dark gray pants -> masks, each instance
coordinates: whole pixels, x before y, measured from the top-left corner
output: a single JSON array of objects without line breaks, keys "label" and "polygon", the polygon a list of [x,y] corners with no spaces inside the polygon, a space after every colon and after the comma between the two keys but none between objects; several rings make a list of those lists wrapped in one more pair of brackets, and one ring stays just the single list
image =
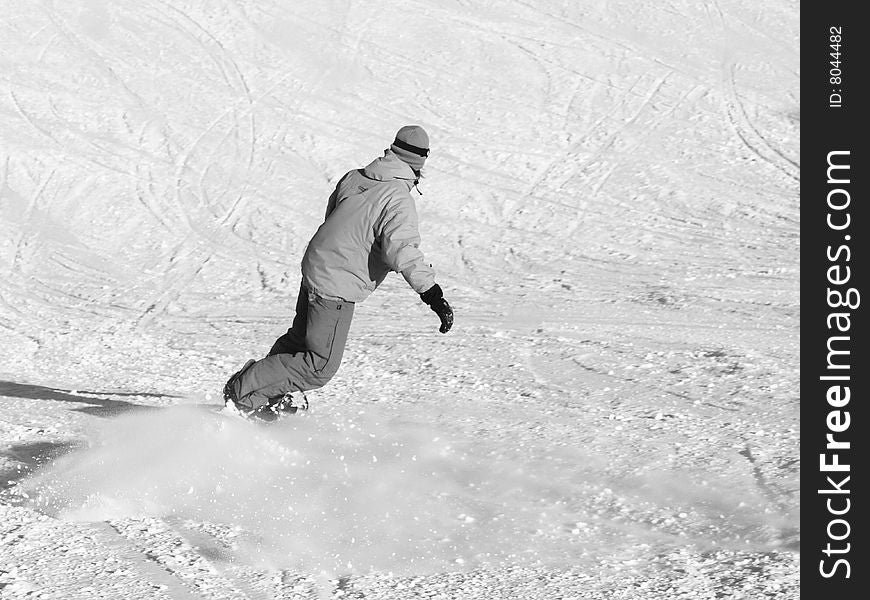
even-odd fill
[{"label": "dark gray pants", "polygon": [[306,391],[323,387],[337,372],[342,358],[354,310],[354,304],[350,302],[330,300],[311,293],[301,285],[292,327],[283,335],[276,340],[268,355],[251,366],[240,376],[239,400],[242,405],[254,409],[282,396],[287,392]]}]

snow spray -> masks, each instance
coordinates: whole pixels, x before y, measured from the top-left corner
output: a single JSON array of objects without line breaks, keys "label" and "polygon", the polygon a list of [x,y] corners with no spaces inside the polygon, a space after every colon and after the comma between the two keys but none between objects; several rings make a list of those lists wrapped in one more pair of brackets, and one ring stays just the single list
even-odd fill
[{"label": "snow spray", "polygon": [[691,539],[621,517],[619,483],[607,478],[601,459],[593,460],[578,449],[552,448],[512,452],[508,444],[490,448],[474,439],[450,440],[427,423],[411,422],[407,416],[375,407],[354,415],[322,408],[265,426],[215,413],[213,406],[180,406],[158,411],[130,414],[103,422],[87,447],[63,456],[23,484],[37,509],[64,519],[121,522],[155,517],[205,530],[223,527],[230,532],[226,559],[269,569],[294,569],[332,574],[386,571],[399,574],[455,570],[496,565],[574,565],[644,543],[687,544]]}]

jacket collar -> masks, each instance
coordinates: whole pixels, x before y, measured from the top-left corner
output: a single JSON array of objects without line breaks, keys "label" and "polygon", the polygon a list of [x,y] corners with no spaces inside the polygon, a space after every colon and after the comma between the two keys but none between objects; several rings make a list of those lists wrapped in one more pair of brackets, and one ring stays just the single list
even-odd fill
[{"label": "jacket collar", "polygon": [[416,179],[413,169],[390,150],[385,151],[384,156],[378,158],[373,161],[363,169],[364,175],[371,179],[379,181],[385,181],[397,179],[412,182]]}]

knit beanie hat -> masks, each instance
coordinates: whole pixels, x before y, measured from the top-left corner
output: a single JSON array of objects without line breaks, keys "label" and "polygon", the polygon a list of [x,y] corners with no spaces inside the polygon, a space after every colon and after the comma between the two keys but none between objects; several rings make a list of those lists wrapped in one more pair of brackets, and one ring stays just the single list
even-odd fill
[{"label": "knit beanie hat", "polygon": [[422,127],[415,125],[409,125],[401,128],[397,133],[395,139],[390,148],[399,158],[409,165],[416,171],[421,170],[429,153],[429,138],[426,132]]}]

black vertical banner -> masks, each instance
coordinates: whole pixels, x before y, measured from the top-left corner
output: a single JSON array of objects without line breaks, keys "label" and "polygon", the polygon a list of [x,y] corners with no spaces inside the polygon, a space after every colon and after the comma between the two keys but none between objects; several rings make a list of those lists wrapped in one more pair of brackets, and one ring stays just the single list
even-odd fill
[{"label": "black vertical banner", "polygon": [[869,109],[861,81],[866,75],[867,24],[857,16],[860,3],[818,2],[801,4],[801,80],[802,111],[801,168],[801,514],[801,596],[842,600],[865,598],[870,590],[870,565],[866,548],[870,540],[865,524],[868,505],[866,456],[868,452],[867,401],[870,364],[867,360],[867,308],[863,304],[870,301],[866,284],[869,265],[865,241],[870,232],[866,192],[868,169],[863,112]]}]

